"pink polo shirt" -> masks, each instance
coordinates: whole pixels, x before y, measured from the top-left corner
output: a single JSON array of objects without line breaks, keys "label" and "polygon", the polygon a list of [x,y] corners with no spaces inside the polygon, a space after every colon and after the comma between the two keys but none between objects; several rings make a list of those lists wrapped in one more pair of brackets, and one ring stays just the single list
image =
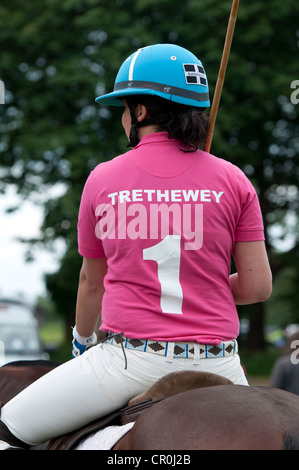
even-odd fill
[{"label": "pink polo shirt", "polygon": [[108,271],[104,281],[105,293],[103,298],[101,330],[121,333],[130,338],[213,344],[236,338],[239,332],[239,321],[229,282],[231,255],[236,241],[251,241],[264,240],[263,224],[258,198],[252,185],[240,169],[228,162],[202,151],[187,153],[180,150],[181,143],[168,137],[166,132],[146,135],[134,149],[98,166],[91,172],[83,191],[79,214],[78,229],[79,252],[83,257],[90,258],[106,257],[108,261]]}]

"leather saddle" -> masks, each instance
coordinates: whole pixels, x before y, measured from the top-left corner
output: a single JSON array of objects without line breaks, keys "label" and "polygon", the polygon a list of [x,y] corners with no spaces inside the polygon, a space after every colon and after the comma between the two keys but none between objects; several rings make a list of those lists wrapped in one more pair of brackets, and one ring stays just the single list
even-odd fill
[{"label": "leather saddle", "polygon": [[193,389],[219,385],[230,385],[234,384],[230,380],[212,373],[189,371],[178,371],[166,375],[160,379],[151,387],[145,392],[131,399],[126,407],[104,417],[96,420],[74,431],[51,440],[47,445],[45,450],[72,450],[84,439],[93,433],[103,429],[108,426],[119,425],[123,425],[134,421],[146,410],[167,397]]}]

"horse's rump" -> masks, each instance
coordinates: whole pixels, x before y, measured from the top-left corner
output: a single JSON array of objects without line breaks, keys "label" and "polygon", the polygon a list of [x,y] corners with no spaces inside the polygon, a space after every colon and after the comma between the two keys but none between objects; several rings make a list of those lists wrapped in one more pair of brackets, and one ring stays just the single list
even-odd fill
[{"label": "horse's rump", "polygon": [[223,386],[205,388],[188,391],[171,397],[157,404],[151,409],[142,414],[131,431],[115,446],[115,450],[253,450],[281,450],[287,448],[297,448],[299,437],[299,397],[284,391],[267,387],[249,387],[240,385],[230,386]]}]

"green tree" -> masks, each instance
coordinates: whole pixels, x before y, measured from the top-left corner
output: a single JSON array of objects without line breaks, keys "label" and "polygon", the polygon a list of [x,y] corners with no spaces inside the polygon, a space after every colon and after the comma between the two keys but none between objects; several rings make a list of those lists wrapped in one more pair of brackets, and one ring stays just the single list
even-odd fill
[{"label": "green tree", "polygon": [[[208,74],[212,97],[217,76],[231,4],[230,0],[187,1],[183,4],[166,0],[113,0],[108,3],[102,0],[39,0],[25,3],[18,0],[12,0],[0,5],[0,77],[6,85],[6,104],[2,108],[0,118],[1,142],[0,191],[4,192],[7,184],[15,184],[23,196],[33,199],[44,207],[44,220],[41,239],[30,241],[55,248],[55,240],[63,240],[66,248],[58,272],[47,277],[48,289],[61,312],[70,319],[74,314],[78,276],[81,262],[76,245],[76,222],[81,193],[88,174],[95,165],[125,151],[126,143],[120,124],[120,112],[116,109],[106,109],[94,104],[95,95],[111,90],[119,66],[128,55],[139,47],[160,42],[176,43],[191,50],[202,59]],[[294,232],[291,246],[285,254],[276,250],[273,227],[288,227],[287,220],[298,211],[299,134],[298,107],[290,102],[291,83],[298,78],[298,22],[299,4],[294,0],[260,2],[261,1],[240,2],[236,29],[211,151],[241,167],[256,186],[261,202],[267,236],[267,245],[275,279],[282,279],[285,268],[292,268],[294,273],[290,297],[294,303],[298,302],[298,272],[298,230]],[[251,346],[257,348],[262,346],[266,305],[258,304],[240,311],[240,315],[249,314],[252,320]]]}]

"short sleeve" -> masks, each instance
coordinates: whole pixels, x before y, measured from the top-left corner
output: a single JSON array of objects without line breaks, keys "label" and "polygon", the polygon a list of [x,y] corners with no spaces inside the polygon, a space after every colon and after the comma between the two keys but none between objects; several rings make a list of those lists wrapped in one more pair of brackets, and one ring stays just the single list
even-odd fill
[{"label": "short sleeve", "polygon": [[95,214],[95,208],[93,203],[96,187],[93,173],[91,173],[85,184],[82,194],[79,212],[77,229],[78,237],[78,250],[81,256],[88,258],[104,258],[106,257],[101,240],[97,238],[95,230],[97,221]]},{"label": "short sleeve", "polygon": [[263,220],[259,200],[256,192],[250,181],[249,181],[244,174],[241,183],[241,211],[235,232],[235,241],[237,242],[260,241],[265,240]]}]

